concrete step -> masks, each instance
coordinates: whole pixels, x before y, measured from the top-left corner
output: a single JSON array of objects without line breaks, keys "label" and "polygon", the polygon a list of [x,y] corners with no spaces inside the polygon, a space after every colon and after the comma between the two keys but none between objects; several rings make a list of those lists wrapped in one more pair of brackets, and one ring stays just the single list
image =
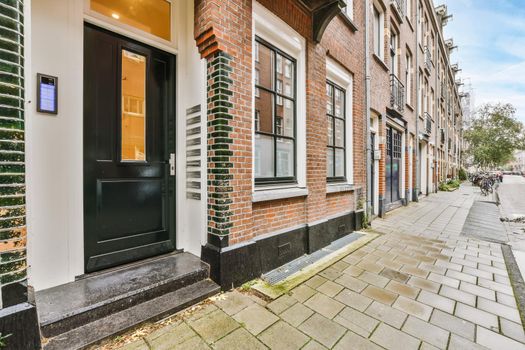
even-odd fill
[{"label": "concrete step", "polygon": [[83,349],[109,337],[123,332],[132,328],[146,321],[156,321],[186,308],[215,294],[220,290],[219,286],[209,279],[206,279],[148,301],[136,305],[121,311],[99,319],[49,339],[44,345],[43,350],[72,350]]},{"label": "concrete step", "polygon": [[[204,294],[197,290],[193,296],[187,292],[194,289],[185,289],[199,282],[205,281],[210,290],[218,290],[218,286],[208,280],[209,274],[209,266],[201,261],[198,257],[188,253],[176,253],[124,266],[120,268],[89,275],[73,282],[37,292],[35,295],[42,335],[47,338],[68,336],[73,331],[84,329],[88,325],[128,310],[138,310],[145,304],[165,296],[177,297],[172,301],[163,299],[165,304],[160,303],[158,312],[162,312],[177,309],[182,300],[185,304],[187,299],[194,302],[200,301],[203,295],[207,295],[207,288]],[[148,319],[138,315],[135,319],[130,319],[126,321],[132,326]],[[155,313],[146,312],[149,318],[155,317]],[[175,294],[180,289],[184,297]],[[135,316],[134,312],[128,316]]]}]

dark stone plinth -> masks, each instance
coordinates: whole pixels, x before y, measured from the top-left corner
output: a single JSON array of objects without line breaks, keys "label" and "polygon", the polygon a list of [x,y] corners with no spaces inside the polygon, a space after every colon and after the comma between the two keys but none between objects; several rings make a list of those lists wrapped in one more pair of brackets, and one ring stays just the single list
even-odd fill
[{"label": "dark stone plinth", "polygon": [[3,336],[10,335],[6,339],[6,345],[5,349],[10,349],[17,350],[21,349],[28,350],[41,349],[40,336],[36,306],[26,302],[4,308],[0,310],[0,331]]}]

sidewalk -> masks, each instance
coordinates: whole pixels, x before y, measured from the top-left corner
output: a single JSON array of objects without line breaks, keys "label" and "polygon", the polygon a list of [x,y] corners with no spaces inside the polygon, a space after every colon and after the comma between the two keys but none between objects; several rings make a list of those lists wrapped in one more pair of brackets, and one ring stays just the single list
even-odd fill
[{"label": "sidewalk", "polygon": [[372,230],[383,235],[334,264],[282,297],[270,302],[261,299],[248,292],[234,291],[222,294],[160,324],[150,325],[119,338],[104,347],[108,349],[131,339],[136,341],[125,345],[120,349],[230,349],[394,349],[525,349],[525,336],[499,244],[487,242],[461,235],[461,231],[475,196],[473,188],[467,185],[456,192],[435,194],[393,212],[383,219],[373,221]]}]

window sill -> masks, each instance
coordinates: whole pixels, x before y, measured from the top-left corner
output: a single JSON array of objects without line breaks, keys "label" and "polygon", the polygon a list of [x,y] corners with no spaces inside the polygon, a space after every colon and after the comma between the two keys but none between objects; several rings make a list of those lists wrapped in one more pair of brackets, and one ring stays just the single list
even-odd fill
[{"label": "window sill", "polygon": [[341,11],[341,17],[343,20],[352,31],[353,32],[357,32],[358,30],[358,29],[353,20],[349,15]]},{"label": "window sill", "polygon": [[406,106],[412,111],[414,111],[414,108],[411,104],[407,103],[406,102]]},{"label": "window sill", "polygon": [[328,184],[326,187],[326,193],[328,194],[353,191],[355,190],[355,185],[346,183],[335,183],[333,184]]},{"label": "window sill", "polygon": [[384,63],[383,59],[378,56],[374,52],[373,56],[376,62],[387,72],[389,72],[389,69],[385,62]]},{"label": "window sill", "polygon": [[304,197],[308,195],[308,188],[293,187],[281,188],[283,187],[275,188],[267,187],[265,188],[256,189],[252,194],[252,202],[254,203],[258,202],[269,201],[288,198],[300,197]]}]

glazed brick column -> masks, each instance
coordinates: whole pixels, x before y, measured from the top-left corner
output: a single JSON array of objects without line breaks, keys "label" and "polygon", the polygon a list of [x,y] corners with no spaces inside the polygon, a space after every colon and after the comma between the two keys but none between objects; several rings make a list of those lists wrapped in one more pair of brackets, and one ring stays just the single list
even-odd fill
[{"label": "glazed brick column", "polygon": [[25,189],[24,114],[24,10],[22,0],[3,0],[0,4],[0,308],[0,331],[2,335],[12,334],[6,339],[7,347],[15,349],[40,349],[40,340],[36,308],[28,302],[26,247],[27,232],[26,228]]},{"label": "glazed brick column", "polygon": [[208,242],[217,247],[224,247],[252,237],[252,230],[251,215],[252,159],[252,85],[251,79],[252,63],[252,0],[229,1],[225,0],[196,0],[195,5],[195,21],[194,34],[201,57],[208,61],[207,73],[208,169]]},{"label": "glazed brick column", "polygon": [[211,265],[211,277],[226,290],[243,278],[257,270],[256,261],[249,260],[249,256],[231,255],[224,248],[253,237],[252,198],[252,120],[252,0],[195,0],[194,36],[201,57],[207,60],[207,200],[207,243],[202,249],[201,258]]},{"label": "glazed brick column", "polygon": [[208,120],[207,124],[208,134],[207,148],[208,160],[208,241],[219,248],[227,245],[232,225],[232,214],[231,206],[233,202],[232,197],[233,164],[232,160],[233,154],[232,148],[233,142],[231,135],[232,128],[231,123],[233,116],[230,112],[232,105],[230,99],[233,94],[231,90],[232,81],[229,76],[232,71],[231,64],[231,55],[218,51],[209,58],[207,66],[208,84],[208,97],[207,101],[208,107]]},{"label": "glazed brick column", "polygon": [[0,254],[0,264],[1,306],[5,307],[22,302],[27,301],[27,294],[25,290],[15,285],[26,285],[26,232],[25,209],[24,122],[24,73],[23,25],[22,4],[19,0],[3,1],[0,5],[0,44],[1,50],[0,55],[0,117]]}]

